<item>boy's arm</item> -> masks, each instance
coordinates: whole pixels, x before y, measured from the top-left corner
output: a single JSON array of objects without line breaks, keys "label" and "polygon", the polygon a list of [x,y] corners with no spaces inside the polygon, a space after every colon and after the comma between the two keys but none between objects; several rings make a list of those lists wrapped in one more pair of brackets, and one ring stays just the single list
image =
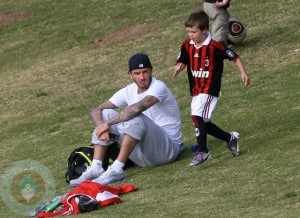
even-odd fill
[{"label": "boy's arm", "polygon": [[250,79],[249,75],[248,75],[246,70],[240,58],[237,58],[235,61],[235,63],[238,68],[240,72],[241,78],[244,83],[244,84],[246,88],[249,84],[250,86]]},{"label": "boy's arm", "polygon": [[182,63],[178,62],[175,67],[175,70],[172,76],[174,79],[180,72],[181,71],[185,68],[186,65]]}]

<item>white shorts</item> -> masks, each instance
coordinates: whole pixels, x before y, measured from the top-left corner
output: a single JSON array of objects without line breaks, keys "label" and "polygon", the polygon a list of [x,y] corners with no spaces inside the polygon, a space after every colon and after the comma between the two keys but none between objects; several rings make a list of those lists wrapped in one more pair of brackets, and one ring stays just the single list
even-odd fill
[{"label": "white shorts", "polygon": [[[180,145],[172,141],[161,127],[157,125],[145,115],[142,114],[128,121],[116,124],[110,127],[110,132],[116,136],[114,140],[121,145],[122,140],[125,134],[129,135],[139,141],[132,152],[129,157],[135,164],[141,167],[153,166],[158,165],[165,164],[174,161],[178,156],[183,149],[183,144]],[[103,111],[102,116],[104,121],[116,115],[117,113],[115,110],[109,109]],[[106,146],[110,144],[99,140],[94,131],[92,138],[92,144]]]},{"label": "white shorts", "polygon": [[200,94],[198,95],[193,97],[191,103],[191,115],[194,116],[199,116],[203,118],[205,122],[211,121],[212,119],[212,114],[217,104],[218,99],[217,97],[206,94]]}]

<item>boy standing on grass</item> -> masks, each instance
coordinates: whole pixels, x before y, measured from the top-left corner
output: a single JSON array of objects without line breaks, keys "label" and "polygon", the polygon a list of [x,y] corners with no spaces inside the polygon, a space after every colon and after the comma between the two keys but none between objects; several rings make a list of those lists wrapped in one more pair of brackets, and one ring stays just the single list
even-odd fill
[{"label": "boy standing on grass", "polygon": [[188,19],[186,20],[185,25],[189,38],[184,41],[181,46],[181,50],[178,56],[173,77],[175,77],[187,66],[187,71],[192,99],[191,104],[191,115],[195,130],[198,148],[194,158],[190,164],[190,166],[195,166],[202,163],[211,157],[211,154],[207,147],[207,134],[211,135],[224,141],[227,143],[227,147],[231,152],[233,156],[238,156],[239,148],[237,141],[239,134],[236,132],[226,132],[212,122],[212,114],[216,106],[221,86],[221,81],[224,64],[224,59],[229,59],[230,61],[234,61],[240,73],[243,82],[246,87],[250,84],[250,79],[240,58],[234,51],[226,47],[220,42],[211,39],[211,35],[208,31],[209,27],[209,18],[203,10],[197,10],[189,15]]}]

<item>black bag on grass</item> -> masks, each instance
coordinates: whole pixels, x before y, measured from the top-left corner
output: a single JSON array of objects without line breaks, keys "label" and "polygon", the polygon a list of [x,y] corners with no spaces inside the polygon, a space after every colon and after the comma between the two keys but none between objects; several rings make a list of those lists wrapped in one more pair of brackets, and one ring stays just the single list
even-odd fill
[{"label": "black bag on grass", "polygon": [[[67,162],[67,170],[65,174],[65,178],[67,183],[69,183],[71,179],[72,180],[78,178],[87,168],[87,167],[91,165],[93,157],[94,150],[94,146],[85,146],[74,149],[69,156]],[[119,146],[117,143],[113,143],[115,144],[110,145],[103,162],[103,166],[104,170],[106,170],[110,163],[114,161],[117,157],[119,153]]]}]

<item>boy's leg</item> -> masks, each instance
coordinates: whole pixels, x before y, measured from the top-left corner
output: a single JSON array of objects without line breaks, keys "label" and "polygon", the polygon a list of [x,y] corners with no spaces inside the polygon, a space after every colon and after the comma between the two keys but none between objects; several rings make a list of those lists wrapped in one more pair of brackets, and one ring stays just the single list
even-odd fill
[{"label": "boy's leg", "polygon": [[192,116],[193,123],[194,123],[196,139],[197,139],[198,148],[198,152],[196,152],[196,154],[194,158],[190,164],[190,166],[194,166],[198,165],[202,163],[211,157],[210,151],[207,148],[207,136],[205,123],[202,117],[198,116]]},{"label": "boy's leg", "polygon": [[207,132],[205,123],[202,117],[198,116],[192,116],[192,120],[195,128],[195,134],[198,146],[198,152],[208,152],[207,143]]},{"label": "boy's leg", "polygon": [[212,114],[216,106],[217,102],[217,97],[212,96],[207,94],[200,94],[198,95],[193,97],[192,100],[191,105],[191,109],[192,119],[194,124],[196,136],[197,140],[198,148],[199,149],[190,165],[193,166],[200,164],[211,157],[211,155],[207,147],[207,131],[205,122],[211,119]]},{"label": "boy's leg", "polygon": [[226,132],[212,122],[208,122],[206,123],[207,133],[217,138],[226,142],[227,147],[231,152],[233,156],[238,156],[239,151],[239,147],[237,142],[238,136],[239,138],[239,133],[235,132],[231,132],[231,133]]},{"label": "boy's leg", "polygon": [[209,121],[209,122],[206,123],[206,127],[207,131],[208,134],[213,136],[219,139],[227,142],[228,143],[230,141],[231,135],[230,133],[224,131],[219,127],[213,123]]}]

